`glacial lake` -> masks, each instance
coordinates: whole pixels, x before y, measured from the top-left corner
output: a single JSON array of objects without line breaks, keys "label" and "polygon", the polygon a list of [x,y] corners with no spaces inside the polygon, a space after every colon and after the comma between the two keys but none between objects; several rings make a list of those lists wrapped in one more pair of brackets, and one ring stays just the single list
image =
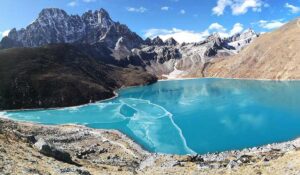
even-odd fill
[{"label": "glacial lake", "polygon": [[216,79],[191,79],[193,80],[163,81],[148,86],[127,88],[119,91],[119,96],[111,100],[75,107],[64,108],[52,110],[40,110],[5,112],[1,114],[12,119],[24,121],[29,121],[46,124],[81,124],[92,128],[111,129],[116,129],[124,133],[151,152],[178,154],[204,153],[246,148],[290,140],[300,137],[300,81],[283,82],[269,81],[236,80]]}]

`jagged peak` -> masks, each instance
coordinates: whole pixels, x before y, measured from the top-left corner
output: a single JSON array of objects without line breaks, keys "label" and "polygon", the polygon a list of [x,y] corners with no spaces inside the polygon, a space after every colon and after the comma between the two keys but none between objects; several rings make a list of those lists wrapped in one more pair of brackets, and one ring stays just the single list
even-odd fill
[{"label": "jagged peak", "polygon": [[64,10],[57,8],[45,8],[39,13],[39,17],[46,16],[44,15],[49,16],[54,16],[56,14],[65,16],[69,16],[68,15]]},{"label": "jagged peak", "polygon": [[245,30],[239,35],[244,38],[251,37],[257,37],[260,35],[258,34],[251,28]]},{"label": "jagged peak", "polygon": [[95,13],[99,13],[104,15],[105,16],[110,17],[109,13],[103,8],[99,8],[101,9],[95,11]]},{"label": "jagged peak", "polygon": [[149,45],[153,44],[152,43],[152,40],[148,37],[144,40],[144,44]]},{"label": "jagged peak", "polygon": [[166,41],[165,39],[165,44],[170,45],[176,45],[179,43],[172,37],[168,38]]},{"label": "jagged peak", "polygon": [[164,45],[164,43],[162,39],[158,36],[152,39],[152,44],[155,45]]},{"label": "jagged peak", "polygon": [[109,13],[104,9],[102,7],[101,9],[94,11],[90,10],[87,12],[83,14],[81,18],[86,21],[90,21],[88,22],[94,25],[100,25],[105,28],[109,28],[111,25],[116,24],[110,17]]},{"label": "jagged peak", "polygon": [[206,38],[205,42],[215,41],[219,41],[222,40],[219,33],[218,32],[214,32],[216,33],[213,33]]},{"label": "jagged peak", "polygon": [[163,40],[158,36],[156,36],[156,37],[151,40]]},{"label": "jagged peak", "polygon": [[98,9],[100,10],[96,10],[94,11],[90,10],[84,13],[83,16],[92,15],[97,15],[98,17],[102,19],[105,18],[111,20],[109,13],[104,9],[102,8]]},{"label": "jagged peak", "polygon": [[17,30],[18,29],[14,28],[10,30],[8,34],[9,39],[10,38],[14,38],[15,39],[17,35]]},{"label": "jagged peak", "polygon": [[217,32],[213,32],[215,33],[212,33],[209,37],[217,38],[221,38],[219,33]]},{"label": "jagged peak", "polygon": [[151,41],[151,38],[148,37],[144,40],[147,41]]},{"label": "jagged peak", "polygon": [[249,28],[245,30],[241,33],[251,33],[256,34],[256,32],[251,28]]}]

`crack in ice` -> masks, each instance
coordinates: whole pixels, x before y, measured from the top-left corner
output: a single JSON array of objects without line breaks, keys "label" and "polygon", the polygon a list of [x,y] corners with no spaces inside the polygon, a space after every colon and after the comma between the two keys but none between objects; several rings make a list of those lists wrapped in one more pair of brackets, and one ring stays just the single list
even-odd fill
[{"label": "crack in ice", "polygon": [[[140,99],[132,98],[127,98],[127,99],[136,101],[140,101],[145,102],[156,107],[157,107],[165,112],[165,114],[160,117],[153,118],[156,119],[162,118],[164,117],[168,117],[170,120],[172,124],[176,129],[177,130],[183,144],[185,148],[186,152],[188,152],[190,154],[195,154],[196,152],[192,150],[192,149],[188,147],[186,140],[181,129],[175,122],[173,118],[173,114],[168,111],[163,107],[154,103],[153,103],[149,100]],[[123,101],[125,100],[120,100],[120,102],[125,104],[129,106],[137,111],[139,111],[140,110],[136,108],[130,104],[129,104]],[[149,134],[147,134],[147,129],[146,131],[146,135],[149,136]],[[151,143],[153,144],[152,140]],[[147,138],[149,138],[148,136]]]}]

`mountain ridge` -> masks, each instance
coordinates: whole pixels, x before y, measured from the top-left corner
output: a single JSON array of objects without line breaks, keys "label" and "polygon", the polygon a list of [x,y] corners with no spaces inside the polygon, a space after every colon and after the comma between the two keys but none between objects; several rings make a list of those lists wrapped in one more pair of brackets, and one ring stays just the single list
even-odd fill
[{"label": "mountain ridge", "polygon": [[102,8],[100,10],[88,11],[81,15],[68,15],[64,10],[55,8],[46,8],[40,12],[37,19],[25,28],[19,30],[13,29],[9,32],[8,36],[3,39],[9,40],[10,45],[6,45],[5,42],[1,42],[2,48],[17,47],[39,47],[47,44],[68,43],[83,43],[94,44],[98,42],[104,42],[109,48],[114,48],[118,40],[122,37],[127,48],[131,49],[140,45],[143,41],[143,39],[135,33],[130,30],[126,25],[113,21],[107,11]]}]

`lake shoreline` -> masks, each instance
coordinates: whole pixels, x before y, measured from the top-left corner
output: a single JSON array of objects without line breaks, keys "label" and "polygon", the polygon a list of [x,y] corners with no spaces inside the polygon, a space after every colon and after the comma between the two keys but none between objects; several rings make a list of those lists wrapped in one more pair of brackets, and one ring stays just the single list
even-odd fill
[{"label": "lake shoreline", "polygon": [[[113,91],[114,94],[115,95],[109,98],[96,101],[91,103],[87,103],[79,105],[70,106],[62,107],[44,108],[39,108],[21,109],[4,110],[0,110],[0,112],[5,112],[24,111],[29,111],[48,110],[53,110],[67,108],[73,108],[82,107],[90,104],[99,103],[115,99],[116,98],[118,98],[119,94],[117,93],[121,90],[129,88],[144,86],[148,86],[152,84],[148,84],[144,85],[128,86],[126,86],[121,87],[118,89]],[[271,79],[260,79],[242,78],[232,78],[206,77],[198,77],[194,78],[187,78],[169,79],[158,79],[157,82],[172,81],[183,81],[188,80],[207,79],[212,79],[231,80],[237,80],[256,81],[265,81],[284,82],[293,82],[300,81],[300,78],[299,80],[297,79],[279,80]],[[154,85],[156,83],[155,81]]]},{"label": "lake shoreline", "polygon": [[266,81],[283,82],[287,82],[300,81],[300,79],[281,79],[283,80],[279,79],[278,80],[274,79],[262,79],[246,78],[233,78],[217,77],[202,77],[198,78],[197,77],[193,78],[184,78],[168,79],[160,79],[157,81],[182,81],[187,80],[204,79],[213,79],[230,80],[239,80],[256,81]]},{"label": "lake shoreline", "polygon": [[[0,110],[0,112],[6,112],[25,111],[29,111],[48,110],[52,110],[68,108],[73,108],[82,107],[90,104],[99,103],[115,99],[116,98],[118,98],[119,94],[117,93],[121,90],[129,88],[144,86],[148,86],[152,84],[148,84],[146,85],[127,86],[120,87],[119,89],[113,91],[114,95],[115,96],[109,97],[111,98],[104,99],[90,103],[87,103],[79,105],[70,106],[62,107],[44,108],[38,108],[20,109],[4,110]],[[242,78],[227,78],[209,77],[199,77],[197,78],[187,78],[169,79],[158,79],[154,84],[158,82],[171,81],[183,81],[188,80],[207,79],[212,79],[231,80],[237,80],[256,81],[268,81],[281,82],[293,82],[300,81],[300,79],[279,80],[271,79],[260,79]]]}]

